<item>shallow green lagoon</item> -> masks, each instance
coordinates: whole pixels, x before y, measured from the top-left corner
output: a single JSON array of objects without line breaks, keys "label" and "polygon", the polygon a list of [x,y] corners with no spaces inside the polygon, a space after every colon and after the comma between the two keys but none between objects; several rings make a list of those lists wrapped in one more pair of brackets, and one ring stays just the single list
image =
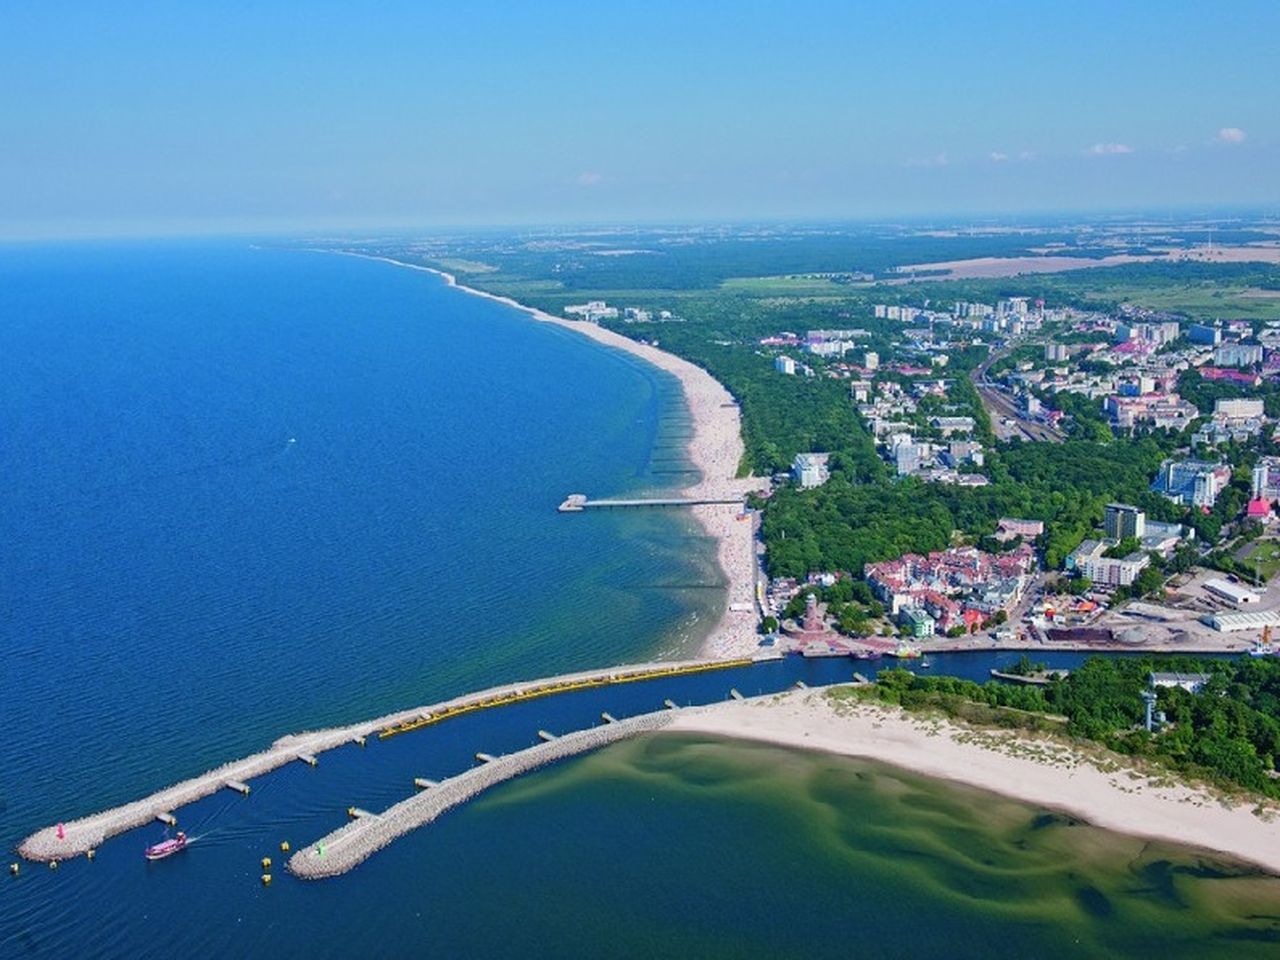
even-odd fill
[{"label": "shallow green lagoon", "polygon": [[[1280,954],[1280,880],[1182,848],[1116,835],[1050,812],[874,763],[720,740],[664,735],[628,743],[509,785],[386,856],[436,856],[455,843],[465,844],[467,862],[451,892],[450,940],[475,946],[491,930],[528,955],[934,957],[1274,957]],[[521,891],[499,907],[485,901],[485,890]]]}]

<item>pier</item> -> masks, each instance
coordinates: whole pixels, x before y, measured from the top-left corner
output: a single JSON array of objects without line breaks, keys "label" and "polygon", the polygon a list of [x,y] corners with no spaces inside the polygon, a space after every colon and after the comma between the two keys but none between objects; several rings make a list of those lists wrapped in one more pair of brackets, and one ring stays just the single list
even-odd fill
[{"label": "pier", "polygon": [[445,812],[466,802],[485,790],[545,765],[641,734],[658,731],[672,720],[671,713],[660,712],[643,715],[564,735],[508,755],[490,758],[487,762],[394,805],[380,814],[358,818],[295,853],[288,862],[289,871],[302,879],[318,879],[340,875],[352,869],[400,837],[435,820]]},{"label": "pier", "polygon": [[546,696],[615,684],[629,683],[744,666],[757,662],[755,658],[738,659],[659,662],[583,672],[489,688],[426,707],[417,707],[345,727],[326,729],[281,737],[270,748],[163,789],[140,800],[36,831],[18,845],[18,854],[31,861],[54,862],[84,855],[112,837],[155,821],[176,822],[173,811],[227,788],[243,793],[254,779],[297,761],[316,767],[319,754],[374,735],[383,738],[402,734],[464,714]]},{"label": "pier", "polygon": [[688,507],[706,505],[732,505],[740,507],[745,506],[745,497],[741,495],[725,497],[691,497],[612,499],[591,499],[583,494],[570,494],[557,508],[560,513],[581,512],[588,509],[660,507]]}]

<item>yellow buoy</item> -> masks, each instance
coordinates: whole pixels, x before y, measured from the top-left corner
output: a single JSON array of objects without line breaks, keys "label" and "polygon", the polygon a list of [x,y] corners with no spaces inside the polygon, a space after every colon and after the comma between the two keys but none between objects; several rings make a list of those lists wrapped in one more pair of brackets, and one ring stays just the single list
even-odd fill
[{"label": "yellow buoy", "polygon": [[10,865],[9,873],[14,876],[18,875],[20,869],[20,865],[15,862]]},{"label": "yellow buoy", "polygon": [[49,867],[52,871],[52,869],[57,869],[59,864],[58,860],[51,860],[49,863]]},{"label": "yellow buoy", "polygon": [[271,867],[272,861],[270,857],[263,857],[261,861],[261,865],[264,870]]},{"label": "yellow buoy", "polygon": [[272,881],[272,875],[269,873],[263,873],[261,879],[261,881],[264,886],[269,886]]},{"label": "yellow buoy", "polygon": [[86,850],[86,858],[89,860],[93,860],[97,852],[92,848]]},{"label": "yellow buoy", "polygon": [[290,847],[290,843],[287,841],[282,841],[280,845],[280,850],[283,852],[289,852],[291,848]]}]

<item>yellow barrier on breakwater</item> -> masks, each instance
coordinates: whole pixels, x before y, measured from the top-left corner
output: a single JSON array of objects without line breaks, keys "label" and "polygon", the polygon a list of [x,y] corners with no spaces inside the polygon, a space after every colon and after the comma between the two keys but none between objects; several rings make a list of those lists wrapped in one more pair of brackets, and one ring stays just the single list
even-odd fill
[{"label": "yellow barrier on breakwater", "polygon": [[410,709],[355,724],[288,735],[275,741],[269,748],[165,788],[136,801],[40,829],[18,844],[18,852],[29,860],[53,863],[90,852],[109,838],[151,822],[159,816],[167,820],[173,817],[172,811],[226,788],[249,787],[249,781],[295,761],[316,765],[319,753],[357,742],[379,731],[383,738],[473,711],[579,689],[729,668],[782,659],[776,655],[760,655],[750,658],[716,661],[689,661],[673,664],[656,663],[625,666],[492,688],[444,703]]},{"label": "yellow barrier on breakwater", "polygon": [[465,714],[547,696],[595,687],[642,681],[751,665],[756,661],[752,657],[681,665],[676,667],[658,667],[625,673],[556,682],[530,688],[515,690],[477,701],[449,706],[384,729],[379,734],[380,739],[414,731]]}]

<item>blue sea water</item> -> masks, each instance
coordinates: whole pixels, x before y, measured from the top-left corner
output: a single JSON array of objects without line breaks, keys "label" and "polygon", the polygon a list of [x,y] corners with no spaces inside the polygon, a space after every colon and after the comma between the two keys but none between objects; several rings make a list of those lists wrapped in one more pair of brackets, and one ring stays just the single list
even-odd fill
[{"label": "blue sea water", "polygon": [[[691,643],[723,602],[711,545],[678,513],[555,514],[565,493],[621,493],[673,484],[687,417],[671,377],[418,272],[355,258],[225,243],[0,248],[0,717],[0,844],[9,849],[32,829],[114,805],[262,747],[284,732],[362,719],[498,682],[647,657]],[[654,708],[667,695],[682,703],[850,678],[849,661],[796,661],[593,691],[468,716],[422,732],[324,753],[316,770],[295,763],[255,782],[249,799],[225,791],[178,811],[182,827],[200,839],[180,857],[148,866],[139,854],[160,827],[141,828],[106,842],[96,857],[0,878],[0,957],[453,956],[849,955],[987,956],[981,924],[998,922],[1016,956],[1115,955],[1160,942],[1172,957],[1231,942],[1238,955],[1264,955],[1275,925],[1243,909],[1276,896],[1275,884],[1165,851],[1136,851],[1105,836],[1093,846],[1123,850],[1123,858],[1071,859],[1083,831],[1027,834],[1034,810],[978,828],[964,812],[994,802],[843,762],[654,737],[514,783],[402,841],[340,880],[304,884],[283,874],[278,842],[307,843],[342,824],[351,803],[376,811],[412,793],[412,777],[456,774],[478,749],[503,752],[532,743],[539,728],[562,730]],[[937,656],[934,670],[980,678],[997,658]],[[260,885],[260,857],[274,857],[275,884]]]},{"label": "blue sea water", "polygon": [[631,660],[694,641],[721,601],[711,545],[676,514],[561,516],[553,508],[569,491],[610,494],[680,482],[668,451],[657,475],[650,458],[688,427],[677,383],[670,376],[582,338],[448,287],[435,276],[356,258],[255,247],[247,243],[101,244],[0,248],[0,671],[5,735],[0,742],[0,840],[7,849],[41,821],[91,812],[259,748],[281,733],[367,717],[497,682]]}]

